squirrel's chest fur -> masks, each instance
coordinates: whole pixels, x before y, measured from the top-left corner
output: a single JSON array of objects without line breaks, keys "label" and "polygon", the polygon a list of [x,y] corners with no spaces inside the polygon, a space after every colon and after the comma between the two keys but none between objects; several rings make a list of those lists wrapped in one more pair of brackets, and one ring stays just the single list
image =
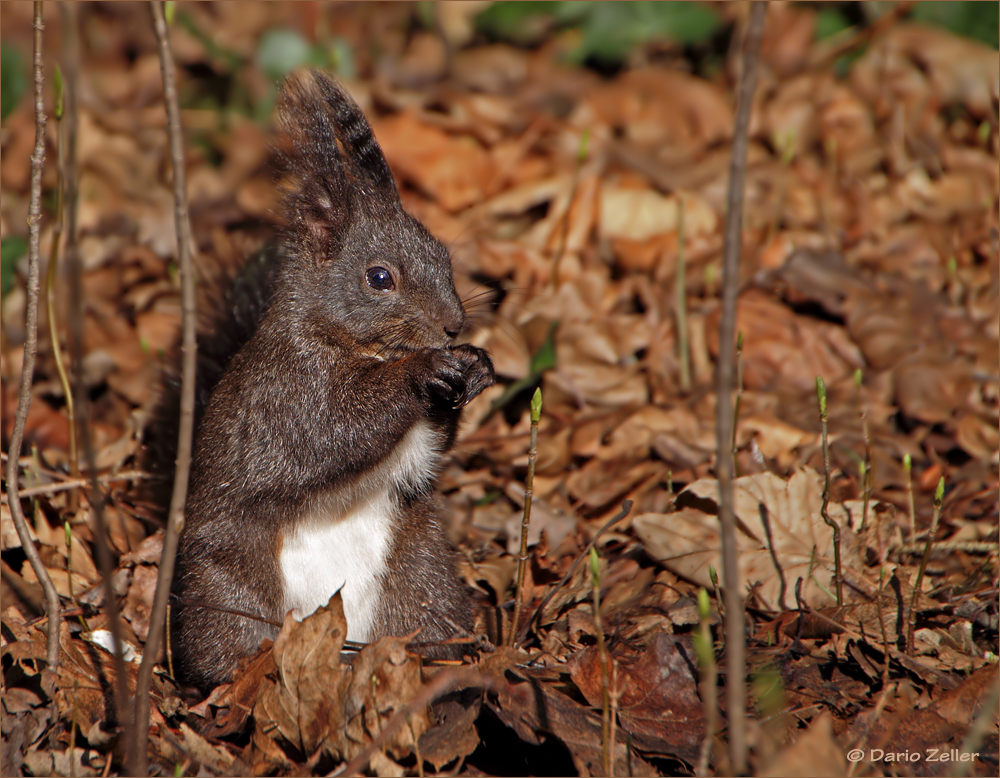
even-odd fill
[{"label": "squirrel's chest fur", "polygon": [[383,586],[394,544],[399,542],[401,501],[404,496],[424,493],[429,489],[441,455],[439,433],[429,424],[421,421],[415,424],[382,462],[352,483],[328,490],[308,500],[296,520],[289,523],[282,536],[279,560],[284,596],[284,611],[293,610],[299,619],[324,606],[335,592],[341,591],[348,627],[348,639],[363,642],[369,640],[378,618]]}]

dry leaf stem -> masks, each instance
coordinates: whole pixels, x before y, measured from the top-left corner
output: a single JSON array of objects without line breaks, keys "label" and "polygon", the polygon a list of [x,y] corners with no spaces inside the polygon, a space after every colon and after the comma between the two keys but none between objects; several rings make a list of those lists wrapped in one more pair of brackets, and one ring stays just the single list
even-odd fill
[{"label": "dry leaf stem", "polygon": [[59,595],[32,540],[23,514],[18,487],[18,465],[31,398],[31,388],[37,351],[37,331],[40,270],[41,182],[45,156],[45,135],[44,82],[42,40],[43,25],[42,14],[43,3],[37,0],[34,5],[34,44],[33,67],[35,123],[35,142],[31,159],[30,198],[28,221],[29,237],[26,319],[25,328],[26,332],[18,404],[9,446],[6,477],[9,505],[16,530],[27,558],[44,592],[48,617],[47,632],[47,668],[54,673],[59,669],[59,629],[61,618]]},{"label": "dry leaf stem", "polygon": [[917,603],[922,582],[929,559],[934,538],[936,534],[941,512],[945,482],[942,475],[935,491],[934,504],[931,527],[926,539],[926,543],[911,596],[907,627],[906,650],[908,654],[913,654],[914,644],[914,634]]},{"label": "dry leaf stem", "polygon": [[533,394],[530,407],[530,441],[528,455],[528,469],[525,484],[525,495],[520,537],[520,547],[515,596],[515,603],[511,625],[506,638],[506,643],[509,647],[514,645],[523,604],[524,590],[524,580],[528,559],[528,537],[533,490],[533,481],[537,452],[538,425],[542,403],[541,391],[539,387]]},{"label": "dry leaf stem", "polygon": [[196,351],[195,289],[191,229],[188,211],[183,140],[177,93],[176,76],[163,2],[151,2],[153,23],[158,43],[164,90],[173,184],[175,223],[181,282],[182,313],[182,384],[177,457],[173,489],[150,622],[150,627],[137,680],[135,717],[136,729],[129,760],[130,769],[134,775],[146,775],[146,745],[149,716],[149,691],[154,660],[162,637],[179,536],[183,523],[183,513],[190,469],[194,418]]},{"label": "dry leaf stem", "polygon": [[729,730],[729,751],[731,770],[737,775],[747,771],[746,708],[747,701],[744,612],[739,583],[738,549],[736,543],[736,526],[733,503],[733,469],[731,446],[734,425],[733,406],[729,401],[733,388],[736,305],[742,236],[742,220],[750,112],[756,85],[759,53],[767,4],[757,0],[751,6],[743,56],[743,65],[735,123],[728,189],[723,259],[722,308],[719,333],[719,352],[717,364],[717,453],[716,462],[720,496],[719,514],[722,527],[722,549],[726,604],[725,625],[727,648],[727,706]]},{"label": "dry leaf stem", "polygon": [[831,465],[828,438],[828,413],[826,389],[822,377],[816,376],[816,390],[819,406],[821,428],[822,452],[824,467],[824,481],[822,494],[821,515],[822,519],[831,529],[833,540],[835,569],[834,574],[836,603],[838,607],[843,606],[842,585],[842,572],[840,527],[829,514],[830,480]]}]

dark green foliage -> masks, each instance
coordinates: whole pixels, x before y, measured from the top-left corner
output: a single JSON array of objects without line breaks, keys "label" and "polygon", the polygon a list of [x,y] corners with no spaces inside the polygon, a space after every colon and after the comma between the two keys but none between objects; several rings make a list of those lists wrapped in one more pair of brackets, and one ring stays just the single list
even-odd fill
[{"label": "dark green foliage", "polygon": [[1000,42],[1000,5],[994,2],[940,2],[936,0],[916,3],[910,18],[936,26],[942,27],[954,33],[976,39],[997,49]]},{"label": "dark green foliage", "polygon": [[5,120],[16,108],[28,85],[24,62],[19,52],[5,41],[0,48],[0,103],[0,119]]},{"label": "dark green foliage", "polygon": [[0,283],[0,296],[5,297],[13,287],[15,277],[16,263],[27,254],[27,243],[24,237],[18,236],[11,236],[0,240]]},{"label": "dark green foliage", "polygon": [[495,3],[478,16],[478,28],[491,37],[524,45],[531,45],[539,42],[555,29],[575,28],[581,32],[581,42],[568,58],[576,62],[592,59],[603,62],[616,63],[624,60],[630,50],[655,39],[670,40],[685,45],[705,42],[713,36],[719,25],[719,20],[709,8],[699,3],[685,2],[503,2]]}]

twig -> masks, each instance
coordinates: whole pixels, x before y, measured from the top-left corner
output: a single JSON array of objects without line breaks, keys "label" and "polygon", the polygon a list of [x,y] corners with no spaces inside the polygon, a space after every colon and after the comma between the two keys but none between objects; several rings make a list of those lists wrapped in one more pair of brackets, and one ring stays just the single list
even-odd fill
[{"label": "twig", "polygon": [[686,395],[691,389],[690,349],[687,322],[686,293],[686,282],[685,229],[685,199],[682,193],[679,197],[677,235],[678,233],[677,263],[675,275],[675,303],[676,327],[678,350],[680,391]]},{"label": "twig", "polygon": [[915,505],[912,474],[912,456],[908,453],[903,456],[903,463],[907,478],[907,490],[908,504],[910,537],[911,541],[915,538],[916,533],[915,522]]},{"label": "twig", "polygon": [[[65,89],[61,69],[57,66],[55,72],[55,117],[57,124],[57,215],[53,230],[46,281],[46,296],[50,343],[58,377],[64,393],[69,430],[69,468],[71,476],[79,477],[79,457],[76,437],[75,410],[72,390],[61,347],[56,314],[55,284],[60,257],[67,204],[66,192],[67,186],[67,123],[63,122],[65,103]],[[77,494],[73,493],[69,501],[71,515],[76,512],[78,505]]]},{"label": "twig", "polygon": [[608,775],[613,777],[614,757],[614,747],[616,743],[616,736],[617,718],[621,693],[620,687],[618,685],[618,661],[612,658],[610,662],[610,706],[611,704],[609,727],[609,740],[612,750],[610,758],[610,764],[611,770]]},{"label": "twig", "polygon": [[861,473],[861,483],[863,502],[863,508],[861,526],[862,531],[866,529],[869,510],[869,506],[873,488],[873,464],[870,433],[867,421],[867,412],[861,399],[861,389],[864,375],[859,367],[854,374],[854,379],[856,391],[856,397],[859,407],[859,414],[861,422],[865,455],[860,467]]},{"label": "twig", "polygon": [[524,590],[524,580],[528,558],[528,539],[531,507],[533,495],[533,481],[537,452],[537,437],[542,401],[541,388],[534,391],[530,406],[530,441],[528,455],[528,469],[525,484],[525,497],[521,529],[514,611],[510,628],[506,637],[506,645],[513,646],[523,604]]},{"label": "twig", "polygon": [[914,647],[914,634],[917,602],[925,570],[930,557],[931,547],[937,528],[941,511],[945,484],[945,480],[942,475],[935,491],[934,504],[931,527],[926,539],[926,543],[911,596],[910,607],[907,622],[906,652],[912,655]]},{"label": "twig", "polygon": [[602,711],[602,761],[603,775],[613,777],[613,744],[611,740],[611,722],[609,678],[609,659],[600,612],[600,569],[598,555],[596,549],[592,546],[589,552],[593,606],[593,621],[596,634],[601,671]]},{"label": "twig", "polygon": [[18,487],[18,464],[31,398],[31,388],[37,351],[37,320],[38,316],[41,203],[41,181],[45,155],[45,127],[43,55],[42,50],[42,2],[34,2],[34,51],[33,68],[36,136],[31,161],[30,201],[28,218],[29,236],[29,263],[27,284],[26,331],[18,405],[9,447],[6,476],[9,506],[16,530],[27,558],[45,594],[47,613],[49,617],[47,628],[47,665],[52,672],[57,672],[59,660],[59,627],[61,619],[59,595],[30,536],[21,505]]},{"label": "twig", "polygon": [[778,558],[774,545],[768,510],[763,503],[759,503],[758,509],[761,520],[764,527],[768,550],[770,554],[772,562],[779,577],[779,606],[782,611],[789,610],[786,603],[787,583],[784,571]]},{"label": "twig", "polygon": [[757,66],[767,4],[756,0],[751,7],[743,57],[743,67],[735,123],[727,198],[727,207],[724,245],[722,303],[717,370],[717,471],[720,494],[720,515],[726,604],[725,625],[727,645],[727,688],[730,762],[732,771],[739,776],[747,771],[745,629],[740,591],[736,525],[733,507],[731,440],[734,426],[733,407],[729,401],[733,385],[736,303],[742,236],[742,220],[750,112],[757,78]]},{"label": "twig", "polygon": [[737,433],[740,409],[743,390],[743,374],[742,355],[744,339],[742,330],[737,332],[736,347],[736,395],[734,403],[731,454],[733,458],[734,475],[737,479],[740,475],[739,464],[737,458]]},{"label": "twig", "polygon": [[629,513],[633,504],[632,500],[625,499],[622,504],[622,509],[618,514],[603,525],[579,555],[566,574],[549,592],[535,611],[532,617],[525,626],[523,634],[519,635],[516,643],[520,644],[523,640],[527,631],[535,620],[539,618],[544,609],[555,595],[572,577],[580,563],[586,558],[598,539],[610,528],[625,518]]},{"label": "twig", "polygon": [[359,774],[366,769],[370,758],[413,713],[455,687],[464,684],[463,688],[474,686],[487,689],[492,687],[492,681],[473,670],[445,670],[426,685],[416,697],[402,709],[397,711],[375,739],[360,753],[346,764],[329,774],[331,776],[352,775]]},{"label": "twig", "polygon": [[[92,481],[88,478],[76,478],[21,490],[19,495],[23,498],[46,495],[89,486]],[[104,475],[97,478],[98,483],[104,485],[114,481],[139,480],[149,477],[146,473],[139,471],[124,471],[120,473]]]},{"label": "twig", "polygon": [[830,480],[830,473],[831,467],[828,440],[828,414],[826,389],[822,377],[816,376],[816,392],[819,406],[821,427],[822,451],[824,466],[824,483],[822,493],[821,516],[823,520],[831,529],[833,538],[835,570],[834,576],[837,607],[843,606],[842,585],[842,567],[841,558],[840,527],[829,514]]},{"label": "twig", "polygon": [[880,570],[878,595],[876,601],[876,606],[881,634],[883,643],[884,659],[883,672],[882,678],[883,682],[883,688],[887,688],[889,683],[890,673],[890,656],[888,634],[882,609],[885,574],[885,567],[881,565]]},{"label": "twig", "polygon": [[[957,540],[955,541],[940,541],[931,543],[932,551],[962,551],[968,553],[994,553],[1000,550],[1000,544],[996,541],[967,541]],[[924,552],[926,545],[922,543],[905,543],[899,549],[899,553],[906,554],[915,554]]]},{"label": "twig", "polygon": [[196,358],[195,291],[191,230],[188,212],[183,139],[177,93],[176,76],[163,2],[153,1],[151,7],[155,31],[158,42],[166,109],[173,184],[175,222],[182,292],[182,387],[176,467],[171,501],[150,621],[150,626],[136,683],[135,736],[130,745],[129,768],[134,775],[147,775],[146,757],[150,686],[154,661],[163,632],[166,609],[172,581],[179,534],[183,525],[183,514],[190,470],[194,415]]}]

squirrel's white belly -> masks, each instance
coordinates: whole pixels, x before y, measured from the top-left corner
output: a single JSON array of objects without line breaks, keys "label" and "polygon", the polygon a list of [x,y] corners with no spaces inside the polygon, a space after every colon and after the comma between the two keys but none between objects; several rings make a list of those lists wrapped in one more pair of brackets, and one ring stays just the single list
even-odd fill
[{"label": "squirrel's white belly", "polygon": [[284,536],[279,561],[283,581],[285,612],[292,610],[299,620],[325,604],[336,591],[341,591],[348,628],[347,639],[362,642],[370,641],[382,597],[382,583],[393,538],[399,490],[423,490],[430,484],[440,452],[434,430],[425,423],[415,424],[386,460],[348,488],[334,490],[311,501],[292,529]]}]

